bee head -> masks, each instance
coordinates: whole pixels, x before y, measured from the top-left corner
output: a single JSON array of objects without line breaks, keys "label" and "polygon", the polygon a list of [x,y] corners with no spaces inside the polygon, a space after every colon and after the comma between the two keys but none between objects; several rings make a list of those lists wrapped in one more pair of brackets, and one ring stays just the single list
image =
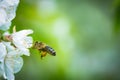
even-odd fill
[{"label": "bee head", "polygon": [[36,41],[33,45],[33,47],[31,48],[36,49],[37,47],[38,41]]},{"label": "bee head", "polygon": [[33,46],[33,49],[38,49],[38,48],[40,44],[39,43],[41,42],[36,41]]}]

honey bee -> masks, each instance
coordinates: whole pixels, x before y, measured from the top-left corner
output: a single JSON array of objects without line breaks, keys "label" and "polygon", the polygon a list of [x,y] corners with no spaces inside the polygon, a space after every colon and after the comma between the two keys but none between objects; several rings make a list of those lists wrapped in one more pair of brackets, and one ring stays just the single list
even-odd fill
[{"label": "honey bee", "polygon": [[46,56],[47,53],[53,56],[56,56],[56,53],[54,49],[42,42],[39,42],[37,40],[33,46],[33,48],[38,49],[39,50],[41,54],[41,58]]}]

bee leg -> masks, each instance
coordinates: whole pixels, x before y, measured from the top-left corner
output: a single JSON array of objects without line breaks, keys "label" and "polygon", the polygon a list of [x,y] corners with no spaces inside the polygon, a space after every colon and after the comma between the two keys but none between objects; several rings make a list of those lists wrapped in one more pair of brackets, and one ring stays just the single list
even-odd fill
[{"label": "bee leg", "polygon": [[46,56],[47,52],[41,51],[41,59]]}]

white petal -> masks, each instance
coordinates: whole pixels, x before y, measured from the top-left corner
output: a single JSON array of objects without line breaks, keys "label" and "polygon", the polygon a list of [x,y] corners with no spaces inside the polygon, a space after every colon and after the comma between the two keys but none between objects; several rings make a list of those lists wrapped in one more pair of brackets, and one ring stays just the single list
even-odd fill
[{"label": "white petal", "polygon": [[19,48],[18,50],[19,54],[23,55],[30,56],[30,54],[29,49],[23,48]]},{"label": "white petal", "polygon": [[11,24],[11,22],[8,22],[4,23],[4,24],[0,26],[0,30],[3,30],[4,31],[9,29]]},{"label": "white petal", "polygon": [[19,0],[2,0],[0,3],[0,9],[3,9],[6,13],[7,15],[6,20],[7,18],[9,22],[10,21],[15,17],[15,13],[17,6],[19,2]]},{"label": "white petal", "polygon": [[4,78],[6,78],[4,66],[4,60],[7,53],[5,45],[1,42],[0,43],[0,74],[4,76]]},{"label": "white petal", "polygon": [[1,42],[0,43],[0,61],[1,63],[4,59],[7,53],[5,45]]},{"label": "white petal", "polygon": [[5,6],[11,6],[18,5],[19,1],[20,0],[1,0],[0,3],[4,5]]},{"label": "white petal", "polygon": [[19,56],[21,55],[17,54],[17,51],[13,51],[9,52],[5,61],[5,64],[8,64],[10,68],[13,72],[14,73],[16,73],[20,71],[23,65],[23,59]]},{"label": "white petal", "polygon": [[16,73],[20,71],[23,65],[23,59],[21,57],[17,57],[15,58],[14,59],[14,65],[15,63],[14,68],[14,73]]},{"label": "white petal", "polygon": [[1,9],[0,10],[0,26],[2,26],[6,21],[7,14],[6,14],[5,10]]},{"label": "white petal", "polygon": [[[16,47],[21,48],[28,48],[32,47],[33,40],[32,37],[25,37],[22,39],[17,39],[17,38],[13,40],[13,44],[14,43]],[[19,43],[18,44],[18,42],[19,42]]]},{"label": "white petal", "polygon": [[28,35],[33,33],[33,30],[23,30],[19,31],[15,33],[12,34],[13,38],[21,39],[27,36]]},{"label": "white petal", "polygon": [[15,47],[11,46],[11,42],[4,42],[3,40],[3,44],[6,46],[7,52],[9,52],[15,50]]},{"label": "white petal", "polygon": [[0,9],[0,28],[1,30],[5,30],[9,29],[9,28],[11,24],[11,22],[9,21],[7,21],[7,16],[6,12],[2,9]]},{"label": "white petal", "polygon": [[31,30],[23,30],[12,34],[13,42],[16,47],[20,48],[21,47],[30,48],[32,45],[32,41],[33,43],[32,37],[28,37],[26,36],[30,34],[34,32]]},{"label": "white petal", "polygon": [[7,36],[11,34],[7,31],[3,33],[3,36]]},{"label": "white petal", "polygon": [[28,48],[32,47],[33,40],[32,37],[27,37],[24,39],[26,43],[25,42],[25,47]]},{"label": "white petal", "polygon": [[6,61],[5,64],[5,72],[7,79],[8,80],[14,80],[14,75],[13,68],[11,68],[11,61]]},{"label": "white petal", "polygon": [[5,68],[4,69],[5,65],[4,67],[4,61],[2,62],[0,62],[0,76],[3,76],[6,80]]},{"label": "white petal", "polygon": [[9,52],[8,53],[5,59],[5,73],[8,80],[14,80],[14,73],[16,73],[20,71],[23,65],[23,60],[20,56],[20,55],[16,53],[18,52],[14,50]]},{"label": "white petal", "polygon": [[26,47],[22,45],[17,42],[15,42],[13,43],[17,45],[14,45],[18,48],[16,49],[19,53],[17,54],[29,56],[30,54],[29,49],[25,48]]},{"label": "white petal", "polygon": [[5,30],[9,29],[10,25],[11,25],[11,21],[15,18],[16,14],[15,14],[17,6],[19,2],[19,0],[1,0],[0,3],[0,28],[1,30]]}]

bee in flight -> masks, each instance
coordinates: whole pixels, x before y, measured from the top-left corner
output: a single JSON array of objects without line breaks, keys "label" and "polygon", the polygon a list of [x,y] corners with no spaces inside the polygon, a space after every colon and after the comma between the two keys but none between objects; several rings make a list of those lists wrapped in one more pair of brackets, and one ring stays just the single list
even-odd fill
[{"label": "bee in flight", "polygon": [[38,49],[39,50],[41,54],[41,58],[46,56],[47,53],[53,56],[56,56],[56,53],[54,49],[42,42],[40,42],[36,41],[33,46],[33,48]]}]

